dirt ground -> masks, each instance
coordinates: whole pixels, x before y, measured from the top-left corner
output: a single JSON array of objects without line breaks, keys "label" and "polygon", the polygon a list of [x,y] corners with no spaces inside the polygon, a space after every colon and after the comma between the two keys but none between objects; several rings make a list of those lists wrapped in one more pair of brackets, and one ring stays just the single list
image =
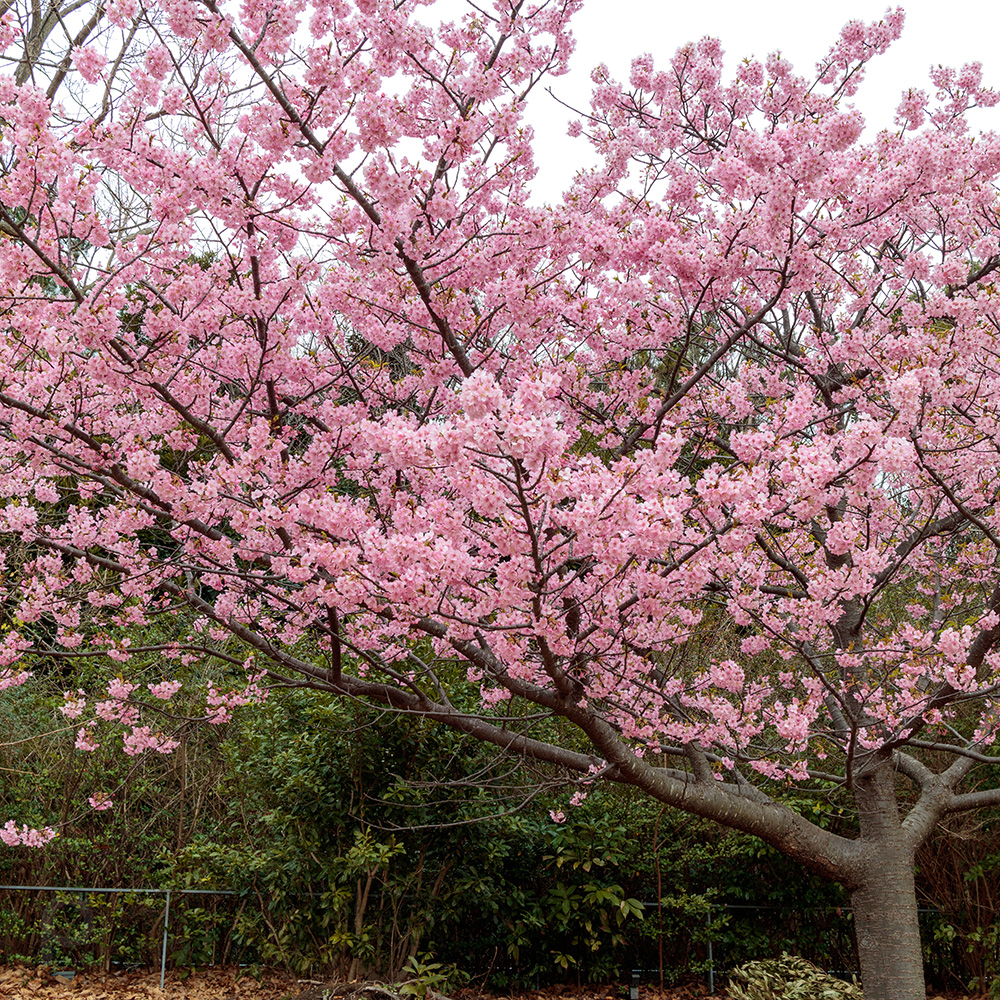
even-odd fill
[{"label": "dirt ground", "polygon": [[[161,991],[159,972],[79,973],[71,981],[52,975],[46,967],[0,966],[0,1000],[391,1000],[395,995],[373,984],[371,989],[360,983],[325,983],[279,972],[267,972],[258,980],[235,968],[218,968],[189,972],[171,971]],[[488,994],[474,988],[460,990],[452,1000],[623,1000],[628,994],[623,986],[615,984],[608,986],[561,986],[507,996]],[[706,986],[700,984],[663,990],[644,982],[639,989],[639,1000],[700,1000],[708,995]],[[928,1000],[975,1000],[963,994],[933,994]],[[724,983],[719,985],[716,996],[725,999]]]}]

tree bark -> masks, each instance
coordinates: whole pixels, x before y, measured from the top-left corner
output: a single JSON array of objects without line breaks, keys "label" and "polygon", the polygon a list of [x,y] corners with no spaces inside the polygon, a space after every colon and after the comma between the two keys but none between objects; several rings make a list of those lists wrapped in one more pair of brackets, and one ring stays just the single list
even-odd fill
[{"label": "tree bark", "polygon": [[872,853],[872,874],[851,895],[853,907],[862,986],[866,1000],[925,1000],[926,996],[914,881],[914,854],[906,848],[895,850],[887,844],[884,850]]},{"label": "tree bark", "polygon": [[858,806],[864,857],[850,888],[853,907],[862,986],[866,1000],[922,1000],[926,998],[914,876],[914,845],[902,829],[895,792],[893,769],[888,761],[875,763],[856,779],[854,791]]}]

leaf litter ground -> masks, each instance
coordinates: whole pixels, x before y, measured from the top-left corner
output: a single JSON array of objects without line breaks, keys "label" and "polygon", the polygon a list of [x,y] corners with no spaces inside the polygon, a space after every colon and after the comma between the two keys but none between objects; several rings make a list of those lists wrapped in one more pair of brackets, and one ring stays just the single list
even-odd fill
[{"label": "leaf litter ground", "polygon": [[[77,973],[71,981],[53,975],[47,967],[18,966],[0,967],[0,1000],[390,1000],[398,995],[380,984],[329,982],[302,979],[291,974],[268,970],[258,979],[237,968],[221,967],[193,971],[181,970],[169,972],[161,991],[159,971]],[[619,984],[606,985],[560,986],[515,993],[488,993],[472,987],[456,991],[452,1000],[624,1000],[628,992]],[[639,991],[639,1000],[699,1000],[709,995],[705,984],[695,984],[664,989],[643,982]],[[929,993],[929,1000],[971,1000],[965,993]],[[721,984],[716,994],[721,1000],[727,995]]]}]

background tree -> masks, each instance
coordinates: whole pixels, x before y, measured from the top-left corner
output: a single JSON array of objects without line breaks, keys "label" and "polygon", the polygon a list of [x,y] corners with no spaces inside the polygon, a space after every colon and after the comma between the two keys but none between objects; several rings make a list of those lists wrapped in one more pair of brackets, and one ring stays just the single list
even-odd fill
[{"label": "background tree", "polygon": [[[107,23],[143,35],[142,59],[125,79],[101,43],[73,49],[87,113],[70,122],[29,81],[0,80],[5,118],[0,208],[5,331],[0,362],[2,529],[38,552],[4,583],[17,622],[51,621],[49,642],[14,627],[0,643],[5,685],[21,682],[29,658],[99,648],[127,666],[130,625],[173,618],[180,633],[162,649],[165,680],[146,694],[125,677],[66,699],[84,752],[99,739],[90,722],[122,724],[127,753],[172,749],[153,709],[170,703],[175,665],[205,653],[246,662],[247,684],[207,693],[207,713],[217,722],[269,682],[301,684],[411,712],[578,777],[577,800],[595,780],[622,781],[674,806],[760,837],[851,892],[866,996],[910,1000],[923,995],[913,858],[941,817],[1000,802],[1000,788],[962,789],[995,740],[999,618],[996,311],[998,138],[968,132],[966,110],[996,101],[976,66],[935,70],[936,103],[913,89],[903,96],[895,127],[861,143],[862,121],[849,102],[867,63],[901,31],[899,11],[870,26],[851,22],[810,80],[775,55],[723,77],[717,42],[684,46],[659,70],[643,55],[624,86],[598,67],[590,112],[577,125],[599,156],[555,206],[531,204],[532,152],[522,106],[541,79],[566,67],[575,0],[535,5],[504,0],[439,25],[416,0],[225,5],[209,0],[173,0],[147,9],[111,0]],[[837,835],[780,800],[790,782],[856,811],[858,835]],[[575,724],[581,740],[551,741],[543,720],[555,714]],[[21,52],[9,12],[2,41]],[[8,826],[7,841],[45,839]]]}]

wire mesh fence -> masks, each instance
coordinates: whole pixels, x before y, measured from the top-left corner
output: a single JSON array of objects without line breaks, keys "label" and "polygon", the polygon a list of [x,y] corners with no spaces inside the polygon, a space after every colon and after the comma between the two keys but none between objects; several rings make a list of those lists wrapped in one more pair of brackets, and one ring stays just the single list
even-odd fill
[{"label": "wire mesh fence", "polygon": [[232,959],[234,943],[230,930],[234,924],[235,892],[229,890],[171,889],[0,885],[0,963],[9,964],[21,961],[46,964],[54,970],[73,970],[80,967],[141,967],[160,966],[162,987],[168,962],[178,965],[216,965]]},{"label": "wire mesh fence", "polygon": [[[667,986],[702,976],[714,996],[732,969],[749,961],[780,956],[784,952],[801,956],[834,976],[846,979],[859,976],[852,907],[846,906],[798,907],[732,903],[721,903],[691,907],[669,903],[644,902],[646,933],[637,946],[631,977],[640,981],[658,981]],[[954,985],[955,949],[962,944],[940,930],[947,925],[945,916],[935,908],[918,909],[927,981],[943,986]]]},{"label": "wire mesh fence", "polygon": [[[231,890],[189,889],[139,889],[75,886],[0,885],[0,964],[43,963],[56,972],[87,968],[160,968],[162,986],[167,968],[253,963],[259,958],[254,948],[235,931],[248,898]],[[847,979],[858,973],[852,913],[850,907],[789,907],[746,904],[665,902],[644,902],[645,918],[631,945],[632,960],[620,970],[621,979],[635,990],[640,982],[676,983],[702,977],[714,995],[734,967],[755,959],[775,957],[785,951],[802,956],[827,971]],[[956,941],[940,931],[946,920],[936,909],[919,910],[928,980],[945,985],[954,969]],[[467,971],[473,975],[486,971],[476,968],[481,954],[468,954]]]}]

